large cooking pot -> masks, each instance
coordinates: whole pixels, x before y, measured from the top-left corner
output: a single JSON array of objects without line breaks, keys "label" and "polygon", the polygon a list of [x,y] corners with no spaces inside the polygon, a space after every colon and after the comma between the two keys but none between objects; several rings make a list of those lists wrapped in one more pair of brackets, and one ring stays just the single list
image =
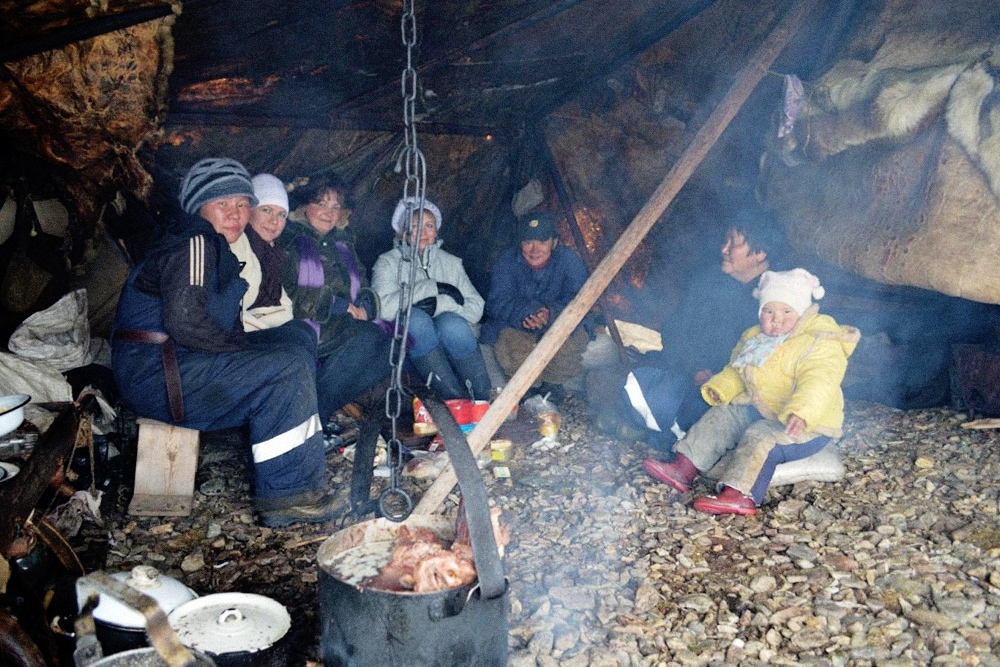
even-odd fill
[{"label": "large cooking pot", "polygon": [[167,617],[183,645],[203,652],[212,658],[218,667],[287,667],[289,660],[288,641],[291,619],[285,607],[275,600],[261,595],[246,593],[230,592],[202,596],[178,606]]},{"label": "large cooking pot", "polygon": [[[94,572],[78,581],[78,591],[82,589],[86,600],[75,624],[76,636],[76,649],[74,653],[75,667],[216,667],[214,662],[204,654],[190,650],[182,644],[170,626],[166,615],[154,599],[103,572]],[[100,598],[113,598],[140,612],[146,620],[146,631],[153,647],[136,649],[105,656],[96,635],[93,611]]]},{"label": "large cooking pot", "polygon": [[[104,595],[92,612],[96,626],[96,634],[105,654],[109,654],[149,646],[146,631],[146,620],[142,613],[128,604],[109,595]],[[180,581],[162,573],[154,567],[146,565],[135,566],[130,572],[118,572],[109,576],[155,600],[165,614],[169,615],[175,608],[198,597],[195,592]],[[78,609],[83,610],[92,587],[85,577],[77,582],[77,597]]]},{"label": "large cooking pot", "polygon": [[325,667],[504,667],[507,663],[509,591],[493,534],[485,487],[467,441],[447,408],[435,397],[421,392],[420,397],[443,437],[462,492],[478,579],[468,586],[432,593],[396,592],[366,590],[339,577],[331,565],[340,554],[367,542],[390,540],[402,525],[429,528],[440,534],[453,528],[440,517],[414,515],[400,525],[382,519],[364,522],[333,534],[318,550],[322,658]]}]

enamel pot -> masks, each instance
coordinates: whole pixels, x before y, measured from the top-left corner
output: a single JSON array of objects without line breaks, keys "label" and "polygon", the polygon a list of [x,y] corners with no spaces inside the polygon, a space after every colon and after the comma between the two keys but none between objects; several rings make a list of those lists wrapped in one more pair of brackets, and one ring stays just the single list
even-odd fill
[{"label": "enamel pot", "polygon": [[[145,628],[146,622],[143,613],[114,597],[106,595],[100,597],[100,602],[93,612],[96,628],[96,634],[105,654],[110,654],[149,646]],[[160,573],[155,567],[143,565],[134,567],[131,571],[111,574],[112,578],[151,598],[158,604],[165,614],[169,614],[174,608],[197,597],[196,593],[178,580]],[[77,580],[77,600],[79,609],[83,608],[87,594],[87,581]]]},{"label": "enamel pot", "polygon": [[257,594],[230,592],[203,596],[180,605],[169,614],[169,622],[183,644],[192,649],[205,653],[220,667],[287,667],[289,660],[289,632],[292,620],[285,607],[273,599]]},{"label": "enamel pot", "polygon": [[436,397],[419,394],[443,437],[462,491],[478,579],[467,586],[432,593],[396,592],[364,589],[339,575],[334,566],[340,555],[364,544],[384,542],[389,546],[402,525],[430,529],[442,537],[453,538],[453,523],[437,516],[413,515],[401,525],[382,518],[357,524],[334,534],[321,545],[317,555],[319,567],[319,602],[321,618],[321,650],[324,667],[382,667],[390,665],[413,667],[503,667],[507,665],[509,590],[494,539],[484,484],[465,438],[448,409]]},{"label": "enamel pot", "polygon": [[[156,600],[110,575],[100,570],[79,579],[77,583],[77,594],[82,601],[80,613],[75,622],[76,647],[72,657],[75,667],[204,667],[215,667],[215,663],[207,655],[185,647],[171,628],[166,615]],[[152,646],[127,650],[107,656],[97,637],[93,611],[99,603],[112,599],[140,615],[144,620],[144,628]]]}]

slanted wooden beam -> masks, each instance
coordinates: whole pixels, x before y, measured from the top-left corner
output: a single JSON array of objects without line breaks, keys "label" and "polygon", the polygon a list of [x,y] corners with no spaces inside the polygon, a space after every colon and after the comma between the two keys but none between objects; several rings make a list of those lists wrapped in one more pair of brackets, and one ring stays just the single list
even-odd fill
[{"label": "slanted wooden beam", "polygon": [[[552,324],[467,438],[474,454],[482,450],[510,412],[570,335],[695,171],[749,97],[815,4],[816,0],[801,0],[786,15],[764,41],[737,76],[732,86],[667,174],[660,184],[574,298]],[[454,471],[449,464],[424,495],[413,512],[420,514],[430,514],[435,512],[457,482]]]}]

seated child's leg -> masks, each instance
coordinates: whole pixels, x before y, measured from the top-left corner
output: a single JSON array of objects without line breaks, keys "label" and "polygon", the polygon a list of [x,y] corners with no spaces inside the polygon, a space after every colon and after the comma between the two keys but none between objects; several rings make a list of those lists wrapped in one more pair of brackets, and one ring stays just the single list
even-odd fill
[{"label": "seated child's leg", "polygon": [[630,406],[630,415],[650,430],[668,434],[676,419],[680,405],[685,399],[688,388],[693,386],[690,380],[679,372],[653,367],[639,367],[632,370],[626,377],[621,392],[625,405]]},{"label": "seated child's leg", "polygon": [[830,441],[829,437],[807,432],[796,439],[789,436],[784,432],[784,425],[777,421],[762,419],[748,427],[733,454],[733,459],[720,483],[731,487],[752,498],[757,505],[761,504],[776,467],[782,463],[802,459],[817,453]]},{"label": "seated child's leg", "polygon": [[759,414],[753,407],[745,405],[714,406],[690,428],[686,436],[678,442],[675,451],[687,457],[699,471],[708,471],[729,451],[736,447],[744,432],[755,420],[759,419]]}]

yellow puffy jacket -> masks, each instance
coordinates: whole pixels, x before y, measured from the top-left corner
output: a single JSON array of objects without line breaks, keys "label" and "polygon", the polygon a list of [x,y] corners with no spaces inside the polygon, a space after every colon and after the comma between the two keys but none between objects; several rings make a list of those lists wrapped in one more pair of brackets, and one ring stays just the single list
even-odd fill
[{"label": "yellow puffy jacket", "polygon": [[[847,359],[853,352],[860,338],[860,332],[854,327],[838,325],[832,317],[818,314],[818,306],[814,304],[800,318],[787,338],[761,367],[747,366],[738,370],[729,365],[701,386],[702,397],[711,405],[752,404],[766,418],[786,423],[790,415],[796,415],[805,421],[807,431],[839,438],[844,417],[844,403],[841,385],[847,366]],[[760,333],[760,326],[755,326],[745,331],[730,358],[731,364],[746,341]],[[712,401],[708,389],[713,389],[721,400]]]}]

